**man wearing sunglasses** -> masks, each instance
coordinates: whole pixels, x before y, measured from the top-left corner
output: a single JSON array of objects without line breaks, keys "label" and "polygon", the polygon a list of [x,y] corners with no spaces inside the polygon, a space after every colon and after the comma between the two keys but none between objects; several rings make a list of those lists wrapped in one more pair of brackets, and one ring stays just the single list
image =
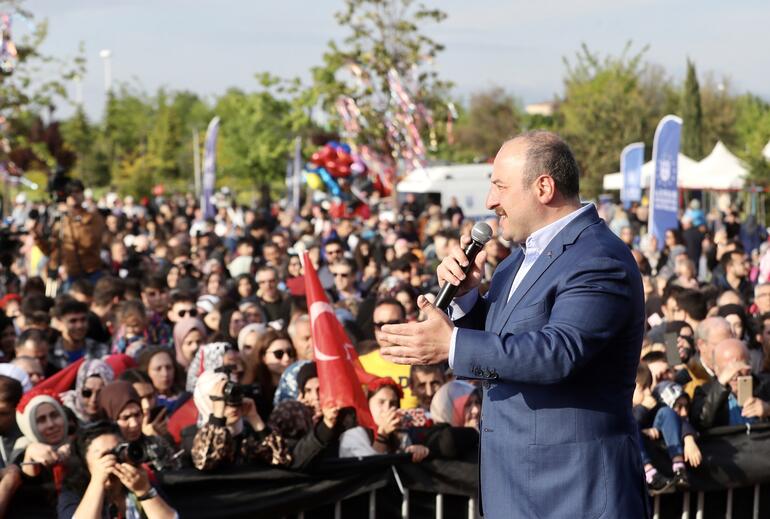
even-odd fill
[{"label": "man wearing sunglasses", "polygon": [[325,264],[318,269],[318,276],[324,289],[328,291],[334,287],[334,277],[331,272],[330,265],[336,261],[344,258],[345,251],[345,247],[342,241],[337,238],[331,238],[324,244],[323,248]]},{"label": "man wearing sunglasses", "polygon": [[268,322],[276,322],[280,321],[284,327],[289,322],[291,311],[291,302],[287,295],[282,293],[278,288],[279,278],[276,268],[268,266],[260,268],[257,272],[256,277],[257,287],[257,296],[262,307],[267,315]]},{"label": "man wearing sunglasses", "polygon": [[[401,408],[408,409],[418,407],[418,400],[414,395],[409,384],[410,378],[410,366],[394,363],[381,357],[379,348],[358,358],[366,371],[379,377],[389,377],[398,382],[404,393],[404,397],[401,401]],[[406,323],[406,312],[402,304],[396,298],[384,298],[376,302],[373,314],[374,335],[378,345],[381,345],[382,327],[386,325]]]},{"label": "man wearing sunglasses", "polygon": [[362,300],[361,294],[356,287],[356,282],[355,273],[352,265],[348,260],[342,259],[336,261],[330,265],[330,271],[334,278],[334,287],[330,292],[332,299],[335,303],[341,303],[356,316],[358,313],[358,307]]},{"label": "man wearing sunglasses", "polygon": [[198,311],[195,299],[189,293],[178,291],[180,292],[172,292],[171,297],[171,302],[170,307],[166,315],[168,320],[172,325],[172,326],[182,319],[188,317],[198,317]]}]

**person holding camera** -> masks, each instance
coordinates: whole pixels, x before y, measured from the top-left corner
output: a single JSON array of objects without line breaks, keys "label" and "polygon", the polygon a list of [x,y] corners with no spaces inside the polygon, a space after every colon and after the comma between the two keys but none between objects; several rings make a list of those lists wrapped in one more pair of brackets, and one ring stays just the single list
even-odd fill
[{"label": "person holding camera", "polygon": [[[181,463],[174,456],[173,448],[163,436],[159,435],[146,436],[143,432],[143,427],[147,420],[141,404],[141,398],[130,382],[119,380],[107,385],[101,392],[100,401],[102,407],[109,420],[115,422],[120,429],[121,434],[125,440],[139,446],[146,455],[146,461],[155,471],[170,470],[181,468]],[[161,415],[165,416],[166,412],[165,407],[159,407]],[[152,414],[151,408],[147,414]]]},{"label": "person holding camera", "polygon": [[36,227],[33,233],[36,244],[45,255],[49,257],[52,272],[64,266],[65,279],[64,292],[76,279],[86,279],[94,285],[103,274],[103,266],[101,258],[102,238],[105,228],[104,220],[99,212],[89,210],[84,207],[84,184],[78,180],[71,180],[65,185],[66,207],[61,217],[53,223],[49,238],[41,227]]},{"label": "person holding camera", "polygon": [[117,425],[106,422],[101,422],[81,430],[66,466],[67,477],[58,499],[57,510],[59,519],[100,519],[108,517],[155,519],[171,519],[179,516],[151,484],[146,470],[140,465],[131,462],[128,447],[124,443]]},{"label": "person holding camera", "polygon": [[283,438],[269,430],[258,413],[254,400],[243,396],[243,386],[231,381],[227,373],[215,371],[205,371],[197,378],[193,398],[199,413],[198,421],[199,429],[194,438],[191,454],[194,466],[200,470],[207,471],[225,465],[237,465],[257,463],[286,466],[291,464],[292,458]]}]

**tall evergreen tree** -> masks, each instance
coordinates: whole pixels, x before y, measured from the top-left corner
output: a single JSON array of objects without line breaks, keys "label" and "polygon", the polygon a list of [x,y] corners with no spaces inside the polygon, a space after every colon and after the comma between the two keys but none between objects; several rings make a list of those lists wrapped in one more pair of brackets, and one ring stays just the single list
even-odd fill
[{"label": "tall evergreen tree", "polygon": [[681,107],[681,111],[683,122],[681,148],[682,153],[697,161],[704,157],[703,142],[703,115],[699,82],[698,81],[694,62],[688,59],[687,62],[687,72],[682,99]]}]

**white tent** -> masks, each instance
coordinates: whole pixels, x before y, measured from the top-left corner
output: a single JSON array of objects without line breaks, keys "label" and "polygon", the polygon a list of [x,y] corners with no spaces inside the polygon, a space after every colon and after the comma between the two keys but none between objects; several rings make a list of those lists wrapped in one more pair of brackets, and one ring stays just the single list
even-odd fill
[{"label": "white tent", "polygon": [[770,141],[768,141],[768,142],[764,148],[763,147],[762,155],[766,158],[764,159],[770,160]]},{"label": "white tent", "polygon": [[693,171],[692,188],[718,191],[731,190],[739,190],[743,188],[748,171],[740,159],[730,152],[720,140],[715,146],[711,153],[697,164]]},{"label": "white tent", "polygon": [[[681,188],[689,188],[688,186],[692,181],[692,172],[697,162],[679,152],[678,157],[678,186]],[[607,191],[618,191],[622,189],[623,183],[622,172],[609,174],[604,176],[603,181],[603,188]],[[649,161],[642,166],[642,188],[649,188],[650,179],[654,174],[655,165],[653,161]]]}]

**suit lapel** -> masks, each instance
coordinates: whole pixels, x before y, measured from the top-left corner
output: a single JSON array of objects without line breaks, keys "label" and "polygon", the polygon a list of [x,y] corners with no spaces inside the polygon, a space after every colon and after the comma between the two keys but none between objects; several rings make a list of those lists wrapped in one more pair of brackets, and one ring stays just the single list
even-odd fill
[{"label": "suit lapel", "polygon": [[[500,311],[495,313],[495,318],[492,322],[494,332],[499,333],[520,301],[550,266],[564,251],[570,245],[574,243],[582,232],[589,226],[599,221],[598,214],[594,206],[569,223],[563,230],[552,239],[532,266],[514,292],[507,304],[500,305]],[[507,297],[518,269],[510,276],[511,280],[507,284],[508,291],[500,297]],[[523,260],[524,253],[522,254],[522,261],[517,262],[519,266]]]},{"label": "suit lapel", "polygon": [[514,279],[524,259],[524,255],[521,249],[517,247],[516,251],[514,252],[517,256],[510,262],[508,266],[496,274],[503,280],[504,280],[499,290],[487,297],[492,305],[493,310],[488,316],[486,325],[486,329],[491,329],[503,311],[507,303],[507,299]]}]

